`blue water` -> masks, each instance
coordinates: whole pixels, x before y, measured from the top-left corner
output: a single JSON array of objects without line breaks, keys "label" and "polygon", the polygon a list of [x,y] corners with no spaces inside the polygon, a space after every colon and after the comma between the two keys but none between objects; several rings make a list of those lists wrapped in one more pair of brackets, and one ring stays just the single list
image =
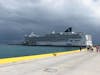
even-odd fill
[{"label": "blue water", "polygon": [[80,48],[74,47],[56,47],[42,46],[26,46],[12,45],[0,45],[0,58],[4,58],[13,57],[25,56],[34,55],[43,54],[50,53],[61,52],[68,51],[78,49]]}]

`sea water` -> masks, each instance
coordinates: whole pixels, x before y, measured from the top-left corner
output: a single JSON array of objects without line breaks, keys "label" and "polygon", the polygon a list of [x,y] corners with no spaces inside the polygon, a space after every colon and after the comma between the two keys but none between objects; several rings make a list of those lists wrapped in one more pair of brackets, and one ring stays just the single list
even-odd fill
[{"label": "sea water", "polygon": [[58,47],[44,46],[27,46],[13,45],[0,45],[0,58],[4,58],[15,57],[25,56],[34,55],[45,54],[49,53],[62,52],[74,50],[79,49],[78,47]]}]

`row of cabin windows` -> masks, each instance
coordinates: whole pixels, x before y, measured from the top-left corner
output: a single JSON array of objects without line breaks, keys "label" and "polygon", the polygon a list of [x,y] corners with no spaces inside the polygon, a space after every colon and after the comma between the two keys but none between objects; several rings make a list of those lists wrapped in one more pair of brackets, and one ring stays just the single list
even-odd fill
[{"label": "row of cabin windows", "polygon": [[36,38],[32,39],[27,39],[27,41],[64,41],[77,42],[81,40],[79,39],[80,40],[76,39],[72,40],[64,38],[52,38],[54,39],[48,38]]},{"label": "row of cabin windows", "polygon": [[42,40],[67,40],[71,38],[74,39],[80,39],[82,38],[78,36],[76,37],[59,37],[61,38],[57,37],[38,37],[28,38],[24,38],[27,40],[31,40],[29,39],[33,40],[37,40],[35,41]]}]

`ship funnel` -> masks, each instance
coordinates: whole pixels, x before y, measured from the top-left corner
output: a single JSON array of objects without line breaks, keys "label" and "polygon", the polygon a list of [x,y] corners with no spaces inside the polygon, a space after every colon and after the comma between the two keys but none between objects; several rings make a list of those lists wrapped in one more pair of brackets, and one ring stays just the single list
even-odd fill
[{"label": "ship funnel", "polygon": [[64,31],[66,32],[72,32],[72,27],[67,27],[69,28]]}]

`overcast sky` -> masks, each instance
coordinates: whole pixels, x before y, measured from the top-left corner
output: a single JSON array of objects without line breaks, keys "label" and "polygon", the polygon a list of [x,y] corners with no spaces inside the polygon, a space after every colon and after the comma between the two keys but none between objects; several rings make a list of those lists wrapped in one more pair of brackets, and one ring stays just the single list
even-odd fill
[{"label": "overcast sky", "polygon": [[88,33],[93,35],[93,39],[95,42],[99,42],[100,38],[99,39],[100,35],[100,1],[98,0],[0,0],[0,42],[21,40],[25,34],[28,34],[32,32],[32,31],[38,34],[42,34],[49,33],[53,30],[57,31],[64,31],[68,26],[72,26],[74,31],[80,31]]}]

